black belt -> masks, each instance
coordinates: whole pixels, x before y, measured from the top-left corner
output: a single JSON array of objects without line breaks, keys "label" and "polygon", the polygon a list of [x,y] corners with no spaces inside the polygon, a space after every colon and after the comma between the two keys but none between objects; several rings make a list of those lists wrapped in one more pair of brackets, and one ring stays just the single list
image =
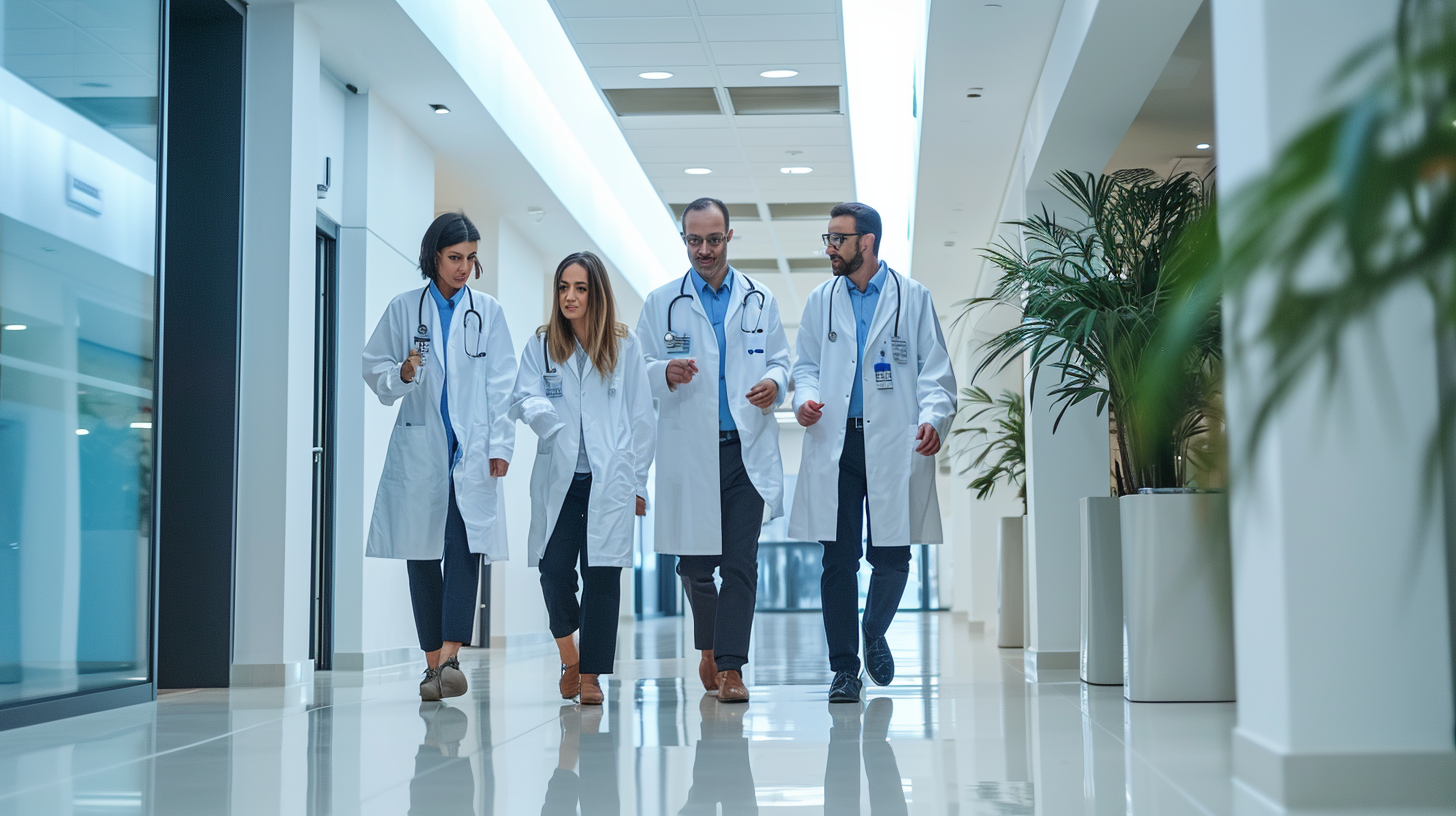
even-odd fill
[{"label": "black belt", "polygon": [[740,436],[738,430],[735,429],[731,430],[720,430],[719,435],[720,444],[726,444],[739,441]]},{"label": "black belt", "polygon": [[848,430],[863,430],[865,420],[861,417],[852,417],[847,419],[846,426]]}]

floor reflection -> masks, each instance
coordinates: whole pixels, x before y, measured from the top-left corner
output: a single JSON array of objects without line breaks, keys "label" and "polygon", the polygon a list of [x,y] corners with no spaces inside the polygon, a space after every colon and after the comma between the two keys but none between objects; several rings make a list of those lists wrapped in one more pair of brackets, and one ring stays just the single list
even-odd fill
[{"label": "floor reflection", "polygon": [[616,740],[613,734],[603,729],[604,710],[602,706],[561,706],[560,726],[561,736],[556,769],[550,778],[541,809],[542,816],[576,816],[579,804],[581,816],[614,816],[620,812],[620,796],[618,788],[618,756]]},{"label": "floor reflection", "polygon": [[425,734],[416,754],[413,777],[409,785],[410,798],[409,816],[426,816],[434,813],[443,816],[475,816],[475,780],[470,756],[461,756],[460,747],[469,729],[469,717],[464,711],[442,703],[421,703],[418,714],[425,724]]},{"label": "floor reflection", "polygon": [[692,774],[692,784],[687,801],[679,812],[683,816],[717,816],[720,804],[722,816],[745,816],[758,813],[757,795],[749,755],[749,741],[744,734],[744,716],[749,706],[722,704],[712,695],[704,695],[699,704],[701,719],[701,737],[696,746]]},{"label": "floor reflection", "polygon": [[871,816],[898,816],[909,812],[896,755],[887,740],[894,704],[890,697],[877,697],[866,706],[848,704],[827,704],[833,721],[829,736],[829,745],[824,777],[824,813],[855,815],[861,813],[861,758],[867,783]]}]

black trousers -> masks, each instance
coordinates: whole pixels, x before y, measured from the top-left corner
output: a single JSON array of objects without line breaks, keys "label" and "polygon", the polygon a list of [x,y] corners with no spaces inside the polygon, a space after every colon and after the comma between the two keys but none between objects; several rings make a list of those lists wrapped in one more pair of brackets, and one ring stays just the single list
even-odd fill
[{"label": "black trousers", "polygon": [[[752,484],[742,460],[742,447],[738,438],[719,444],[722,555],[679,556],[678,571],[693,609],[695,649],[713,649],[718,671],[740,671],[747,662],[755,607],[758,572],[757,554],[765,502]],[[721,577],[721,590],[715,583],[713,575],[715,568]]]},{"label": "black trousers", "polygon": [[465,525],[458,508],[452,478],[442,559],[407,561],[407,568],[412,605],[420,648],[426,652],[437,651],[446,640],[469,644],[473,635],[478,587],[480,557],[470,551]]},{"label": "black trousers", "polygon": [[909,546],[870,546],[866,549],[861,542],[873,545],[871,517],[869,532],[865,535],[864,524],[867,487],[863,430],[849,423],[840,460],[836,541],[822,542],[821,606],[832,671],[858,672],[860,668],[859,650],[858,575],[861,557],[865,555],[872,568],[863,624],[864,632],[870,636],[883,636],[887,630],[899,605],[907,581],[911,554]]},{"label": "black trousers", "polygon": [[679,811],[679,816],[718,816],[720,804],[722,816],[752,816],[759,813],[749,753],[749,740],[744,737],[741,713],[727,715],[718,720],[705,710],[701,725],[701,738],[696,745],[691,786],[687,801]]},{"label": "black trousers", "polygon": [[[620,567],[590,567],[587,543],[588,504],[592,481],[589,474],[578,474],[570,485],[551,537],[539,562],[540,579],[553,637],[562,638],[580,630],[580,672],[584,674],[608,674],[613,672],[620,601]],[[582,596],[578,603],[578,562],[580,568]]]}]

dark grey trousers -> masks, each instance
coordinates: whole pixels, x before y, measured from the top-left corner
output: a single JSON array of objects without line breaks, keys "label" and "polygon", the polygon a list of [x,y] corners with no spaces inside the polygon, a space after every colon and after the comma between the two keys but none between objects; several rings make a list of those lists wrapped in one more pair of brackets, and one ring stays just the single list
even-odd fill
[{"label": "dark grey trousers", "polygon": [[[718,671],[740,670],[747,663],[756,598],[758,571],[757,552],[765,502],[751,483],[743,463],[741,443],[735,439],[720,444],[719,458],[720,470],[722,555],[680,556],[677,568],[693,609],[695,649],[714,651]],[[713,574],[716,568],[721,579],[721,589],[715,585]]]}]

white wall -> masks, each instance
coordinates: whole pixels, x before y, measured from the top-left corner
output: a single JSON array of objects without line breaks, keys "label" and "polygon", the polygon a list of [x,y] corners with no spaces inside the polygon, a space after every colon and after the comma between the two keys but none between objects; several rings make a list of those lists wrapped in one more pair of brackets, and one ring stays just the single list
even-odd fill
[{"label": "white wall", "polygon": [[340,253],[339,388],[337,429],[336,630],[336,665],[342,668],[366,668],[416,659],[419,655],[403,560],[364,558],[369,522],[397,407],[384,407],[360,378],[362,349],[388,304],[397,293],[423,285],[416,264],[420,238],[434,217],[435,161],[429,148],[381,99],[344,92],[346,136],[343,167],[335,167],[335,184],[343,184]]},{"label": "white wall", "polygon": [[[1421,465],[1437,411],[1437,366],[1430,301],[1419,291],[1397,291],[1368,324],[1351,329],[1343,338],[1337,386],[1327,391],[1311,376],[1274,416],[1256,458],[1243,458],[1257,394],[1273,379],[1261,354],[1229,349],[1228,418],[1234,480],[1231,507],[1239,710],[1234,746],[1237,805],[1241,813],[1269,813],[1266,802],[1292,807],[1451,805],[1456,799],[1451,657],[1440,503],[1426,499],[1451,493],[1429,483]],[[1213,7],[1217,122],[1222,192],[1227,196],[1269,167],[1279,147],[1336,101],[1326,84],[1345,58],[1396,21],[1397,0],[1215,0]],[[1267,307],[1258,291],[1227,306],[1225,335],[1250,341]],[[1342,273],[1322,259],[1304,270],[1310,283]]]}]

